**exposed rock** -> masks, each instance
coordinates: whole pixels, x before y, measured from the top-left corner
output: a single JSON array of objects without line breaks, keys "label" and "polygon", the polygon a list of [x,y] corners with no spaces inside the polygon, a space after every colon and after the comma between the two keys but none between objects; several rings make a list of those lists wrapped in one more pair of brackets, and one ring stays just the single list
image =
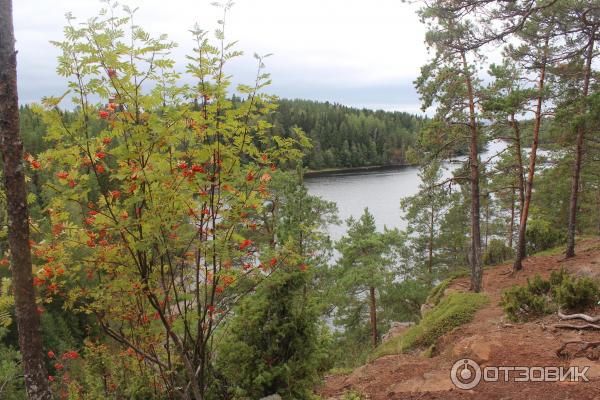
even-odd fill
[{"label": "exposed rock", "polygon": [[415,324],[414,322],[392,322],[390,328],[388,332],[382,336],[382,343],[384,343],[390,339],[397,336]]},{"label": "exposed rock", "polygon": [[278,394],[273,394],[266,397],[261,398],[260,400],[282,400],[282,397]]},{"label": "exposed rock", "polygon": [[433,308],[433,305],[426,303],[425,303],[421,305],[420,310],[421,317],[423,317],[427,312]]},{"label": "exposed rock", "polygon": [[586,374],[587,378],[591,379],[600,377],[600,362],[596,361],[592,361],[585,357],[575,358],[570,362],[570,366],[572,367],[576,366],[581,368],[585,367],[589,367],[589,368]]},{"label": "exposed rock", "polygon": [[469,358],[479,363],[482,363],[490,360],[493,346],[503,346],[499,342],[477,335],[475,336],[467,337],[459,341],[453,348],[453,354],[456,358],[463,357]]},{"label": "exposed rock", "polygon": [[393,385],[390,389],[391,392],[396,393],[408,392],[441,391],[446,391],[454,389],[455,387],[451,381],[449,371],[434,371],[426,373],[419,377],[413,378],[403,382]]}]

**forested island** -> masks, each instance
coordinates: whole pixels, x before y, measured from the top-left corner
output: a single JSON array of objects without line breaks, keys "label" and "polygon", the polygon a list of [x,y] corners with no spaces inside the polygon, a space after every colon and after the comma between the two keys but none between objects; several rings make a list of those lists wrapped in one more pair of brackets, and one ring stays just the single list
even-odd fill
[{"label": "forested island", "polygon": [[[417,15],[428,29],[424,40],[430,54],[414,83],[424,115],[359,109],[328,102],[281,99],[269,92],[268,56],[255,55],[257,72],[252,83],[235,85],[229,71],[232,60],[244,56],[225,32],[233,3],[216,4],[223,16],[214,34],[195,26],[189,33],[194,46],[186,59],[174,59],[176,44],[165,35],[153,36],[136,22],[137,11],[110,0],[81,20],[68,14],[61,41],[51,42],[59,51],[55,72],[67,82],[62,93],[50,93],[33,104],[18,104],[11,0],[0,0],[0,136],[4,185],[0,201],[0,400],[102,399],[179,400],[329,399],[519,398],[595,398],[600,380],[597,333],[600,310],[600,98],[597,64],[600,29],[600,4],[596,1],[516,0],[421,1]],[[304,178],[311,171],[409,165],[419,169],[415,194],[390,200],[402,211],[403,227],[378,229],[368,203],[360,214],[341,221],[336,203],[310,193]],[[503,366],[587,366],[591,373],[587,382],[478,382],[469,386],[476,367]],[[344,235],[333,240],[330,226],[344,225]],[[483,152],[491,143],[502,144],[497,152]]]}]

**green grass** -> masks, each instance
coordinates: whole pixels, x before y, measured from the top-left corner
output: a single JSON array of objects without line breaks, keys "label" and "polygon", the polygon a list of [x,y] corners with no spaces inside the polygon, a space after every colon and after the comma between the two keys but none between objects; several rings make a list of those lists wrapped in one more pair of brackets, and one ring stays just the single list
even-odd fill
[{"label": "green grass", "polygon": [[539,256],[552,256],[560,254],[564,252],[565,250],[566,245],[565,244],[561,244],[554,247],[535,253],[534,253],[530,255]]},{"label": "green grass", "polygon": [[328,374],[335,375],[348,375],[353,372],[355,368],[351,367],[333,367],[335,368],[331,368],[328,372]]},{"label": "green grass", "polygon": [[411,327],[401,335],[391,339],[377,348],[374,352],[372,358],[376,358],[386,355],[398,354],[417,347],[428,347],[434,345],[441,336],[451,331],[457,327],[469,322],[473,319],[475,312],[489,303],[489,299],[486,295],[479,293],[454,292],[441,300],[438,305],[429,311],[418,324]]}]

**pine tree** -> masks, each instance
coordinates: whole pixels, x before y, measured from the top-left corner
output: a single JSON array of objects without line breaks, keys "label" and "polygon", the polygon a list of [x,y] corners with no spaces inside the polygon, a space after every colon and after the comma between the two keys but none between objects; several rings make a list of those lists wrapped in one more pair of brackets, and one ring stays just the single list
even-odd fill
[{"label": "pine tree", "polygon": [[374,348],[379,341],[378,320],[378,292],[385,283],[392,281],[391,277],[398,272],[392,269],[396,260],[396,255],[395,251],[402,243],[398,232],[394,230],[387,230],[382,233],[377,232],[374,218],[366,207],[363,214],[358,221],[351,217],[346,221],[348,228],[346,235],[335,246],[341,256],[332,270],[338,296],[334,302],[337,308],[336,314],[338,321],[345,325],[347,330],[358,327],[364,319],[364,310],[368,308],[368,317],[371,341]]},{"label": "pine tree", "polygon": [[442,171],[440,163],[435,161],[421,167],[419,174],[421,181],[418,193],[401,201],[401,206],[405,214],[405,219],[407,223],[408,246],[411,253],[409,269],[415,277],[422,279],[431,287],[439,275],[439,270],[442,266],[439,258],[440,246],[439,237],[441,223],[448,205],[447,190],[441,183]]},{"label": "pine tree", "polygon": [[421,74],[415,84],[421,97],[423,110],[437,103],[436,124],[429,130],[430,142],[441,144],[441,148],[447,150],[460,144],[463,149],[468,147],[469,161],[469,172],[464,178],[469,180],[471,194],[471,235],[470,261],[471,265],[471,290],[478,292],[482,289],[482,279],[480,209],[480,161],[478,156],[479,144],[481,137],[479,117],[476,105],[480,94],[479,81],[475,73],[480,57],[471,38],[476,36],[477,26],[467,18],[461,18],[460,10],[454,11],[446,7],[446,1],[433,1],[420,10],[421,19],[430,26],[426,36],[426,43],[435,49],[434,58],[421,69]]}]

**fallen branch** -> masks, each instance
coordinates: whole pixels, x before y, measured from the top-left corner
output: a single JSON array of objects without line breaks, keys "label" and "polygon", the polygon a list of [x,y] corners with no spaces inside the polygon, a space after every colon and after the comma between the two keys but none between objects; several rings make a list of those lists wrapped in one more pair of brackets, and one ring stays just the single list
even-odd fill
[{"label": "fallen branch", "polygon": [[592,324],[577,325],[573,324],[557,324],[553,325],[554,328],[573,329],[581,330],[586,329],[595,329],[600,330],[600,325]]},{"label": "fallen branch", "polygon": [[558,317],[562,320],[582,319],[590,323],[595,323],[600,321],[600,316],[593,317],[585,314],[562,314],[559,310],[558,315]]},{"label": "fallen branch", "polygon": [[570,341],[565,343],[558,349],[556,351],[557,356],[562,357],[566,357],[565,351],[568,345],[573,344],[579,344],[581,345],[577,351],[573,354],[575,355],[590,348],[596,347],[600,347],[600,341],[591,342],[579,341]]}]

